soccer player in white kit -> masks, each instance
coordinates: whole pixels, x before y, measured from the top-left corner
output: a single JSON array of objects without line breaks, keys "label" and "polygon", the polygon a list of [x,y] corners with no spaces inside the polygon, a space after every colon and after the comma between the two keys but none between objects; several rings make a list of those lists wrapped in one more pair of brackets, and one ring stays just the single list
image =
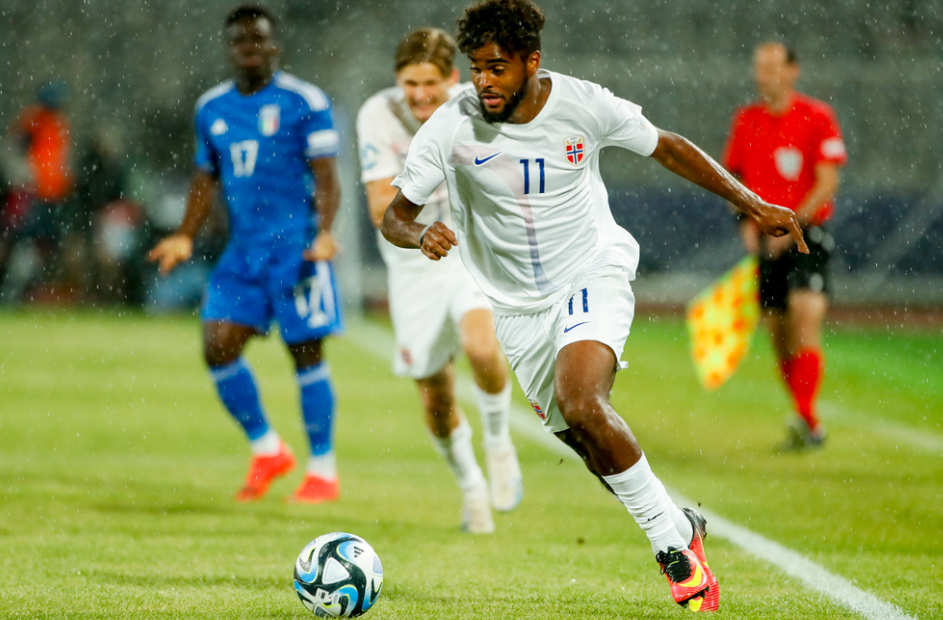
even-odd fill
[{"label": "soccer player in white kit", "polygon": [[[634,313],[632,286],[640,249],[632,236],[614,222],[598,168],[599,151],[606,146],[619,146],[654,159],[673,172],[725,198],[771,235],[792,234],[803,252],[808,251],[793,211],[764,202],[685,138],[652,126],[638,107],[595,84],[541,69],[540,34],[545,18],[531,0],[486,0],[468,8],[459,23],[458,45],[469,58],[475,90],[463,93],[441,107],[414,137],[403,173],[393,182],[401,190],[386,211],[381,231],[395,246],[420,249],[425,256],[440,261],[457,245],[467,268],[494,305],[498,337],[514,371],[545,428],[573,448],[622,503],[646,533],[676,602],[692,611],[715,611],[719,604],[719,586],[704,557],[705,520],[695,510],[677,508],[653,473],[631,430],[609,403],[609,395]],[[439,222],[429,227],[415,220],[442,180],[448,184],[454,230]]]},{"label": "soccer player in white kit", "polygon": [[[416,379],[425,412],[426,423],[436,448],[448,462],[464,495],[462,527],[470,533],[489,533],[495,530],[490,508],[509,512],[520,503],[523,490],[521,471],[507,425],[511,389],[506,362],[496,338],[491,306],[456,254],[433,264],[419,253],[393,246],[378,233],[378,246],[388,270],[389,303],[397,344],[394,372]],[[455,41],[441,29],[423,28],[410,33],[398,45],[394,64],[397,86],[378,92],[361,107],[357,120],[362,173],[372,220],[379,227],[387,207],[398,191],[390,183],[401,173],[411,139],[427,119],[452,96],[470,87],[458,84],[458,70],[454,67]],[[483,420],[486,460],[491,491],[477,462],[472,445],[472,431],[455,398],[453,357],[463,349],[473,370],[476,401]],[[448,226],[452,225],[445,184],[439,186],[428,196],[427,207],[418,220],[423,226],[439,221]]]}]

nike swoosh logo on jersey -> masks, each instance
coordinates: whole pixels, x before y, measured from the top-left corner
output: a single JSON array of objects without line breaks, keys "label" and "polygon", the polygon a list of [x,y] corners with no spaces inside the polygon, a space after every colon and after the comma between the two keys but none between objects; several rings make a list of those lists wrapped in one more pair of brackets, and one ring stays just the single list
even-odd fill
[{"label": "nike swoosh logo on jersey", "polygon": [[475,165],[479,166],[487,162],[501,154],[501,152],[498,152],[487,157],[481,160],[477,155],[474,161]]},{"label": "nike swoosh logo on jersey", "polygon": [[589,322],[590,321],[583,321],[585,322],[578,323],[571,326],[566,327],[563,331],[565,332],[563,333],[567,333],[573,329]]}]

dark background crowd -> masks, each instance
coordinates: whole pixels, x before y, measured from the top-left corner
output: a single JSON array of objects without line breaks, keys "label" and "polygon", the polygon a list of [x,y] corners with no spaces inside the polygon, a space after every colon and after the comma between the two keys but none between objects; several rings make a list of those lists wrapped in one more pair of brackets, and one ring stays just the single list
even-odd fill
[{"label": "dark background crowd", "polygon": [[198,303],[209,267],[221,251],[226,239],[224,211],[218,210],[200,235],[195,259],[171,279],[157,279],[153,268],[144,259],[147,249],[159,238],[176,227],[185,205],[183,181],[171,186],[150,210],[136,198],[132,185],[132,161],[118,129],[104,124],[95,127],[81,143],[73,137],[68,114],[69,87],[64,81],[42,83],[35,96],[10,126],[9,150],[0,174],[0,303],[7,305],[29,304],[114,306],[118,305],[147,306],[154,311],[191,308]]},{"label": "dark background crowd", "polygon": [[[0,158],[0,304],[45,303],[143,306],[152,310],[195,307],[208,270],[226,240],[222,209],[199,237],[197,260],[162,280],[142,257],[157,238],[176,228],[182,216],[193,151],[192,112],[197,96],[229,75],[220,38],[223,17],[234,3],[223,0],[194,4],[179,0],[156,2],[5,0],[0,8],[0,84],[0,128],[5,133]],[[800,90],[829,103],[839,116],[849,152],[832,226],[839,247],[833,260],[835,305],[943,307],[943,110],[943,2],[894,0],[888,2],[795,0],[786,7],[772,0],[735,0],[721,5],[693,0],[632,2],[545,0],[541,4],[549,16],[543,66],[595,81],[640,104],[652,122],[687,136],[719,158],[734,109],[753,98],[751,55],[756,42],[779,36],[793,43],[801,62]],[[265,3],[281,17],[282,67],[322,87],[332,97],[343,146],[340,160],[344,200],[337,228],[344,250],[337,262],[345,299],[355,306],[383,299],[385,279],[364,204],[352,123],[366,97],[392,82],[391,54],[401,33],[426,24],[452,29],[465,1],[432,3],[422,0],[299,3],[277,0]],[[616,219],[642,243],[639,302],[681,304],[737,260],[743,249],[725,204],[614,148],[601,161]]]}]

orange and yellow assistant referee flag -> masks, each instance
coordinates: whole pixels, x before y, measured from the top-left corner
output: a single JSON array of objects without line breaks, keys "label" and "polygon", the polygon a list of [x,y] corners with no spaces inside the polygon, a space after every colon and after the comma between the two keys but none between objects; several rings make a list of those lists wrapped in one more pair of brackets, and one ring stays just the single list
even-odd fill
[{"label": "orange and yellow assistant referee flag", "polygon": [[748,350],[759,319],[758,262],[755,256],[747,256],[715,283],[699,294],[690,304],[687,311],[687,325],[690,337],[692,355],[698,379],[705,388],[712,390],[721,386],[731,377]]}]

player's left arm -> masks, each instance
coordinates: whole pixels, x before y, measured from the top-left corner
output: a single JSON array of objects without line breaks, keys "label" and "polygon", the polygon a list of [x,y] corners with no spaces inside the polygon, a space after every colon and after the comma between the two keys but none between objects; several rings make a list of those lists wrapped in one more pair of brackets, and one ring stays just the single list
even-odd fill
[{"label": "player's left arm", "polygon": [[692,143],[680,135],[659,129],[657,146],[651,156],[667,169],[727,200],[739,211],[753,218],[765,233],[777,237],[789,234],[795,240],[801,252],[808,253],[808,248],[806,244],[796,215],[792,210],[769,203],[747,188],[717,162]]},{"label": "player's left arm", "polygon": [[331,260],[335,255],[337,248],[332,231],[332,225],[339,207],[341,195],[336,161],[336,157],[319,157],[309,160],[309,166],[314,176],[315,188],[314,204],[319,217],[318,224],[318,232],[310,248],[304,252],[304,259],[311,261]]}]

